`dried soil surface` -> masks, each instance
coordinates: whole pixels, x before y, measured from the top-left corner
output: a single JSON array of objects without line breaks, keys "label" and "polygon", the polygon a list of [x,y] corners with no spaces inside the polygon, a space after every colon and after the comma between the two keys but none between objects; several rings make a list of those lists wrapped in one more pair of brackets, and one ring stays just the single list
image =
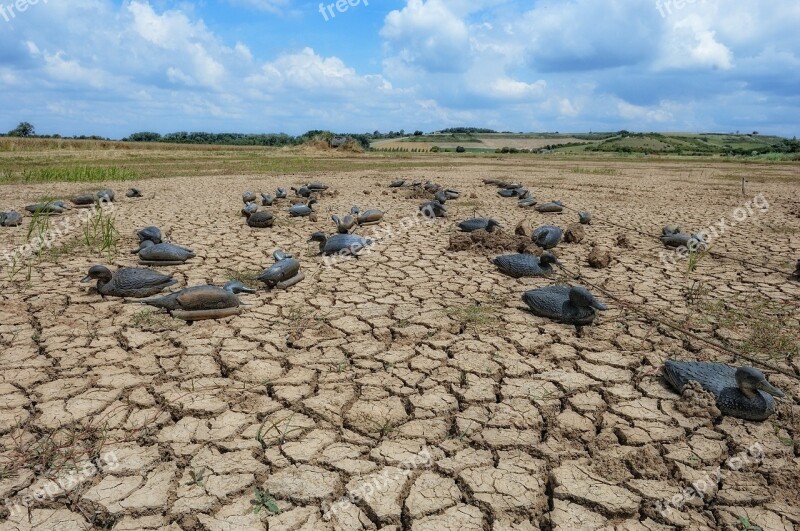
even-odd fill
[{"label": "dried soil surface", "polygon": [[[0,477],[3,529],[342,530],[740,529],[748,523],[769,531],[800,528],[799,380],[766,370],[771,382],[788,393],[770,422],[754,423],[717,415],[707,397],[693,389],[682,399],[659,376],[664,358],[736,361],[631,310],[635,306],[683,323],[704,337],[721,339],[720,323],[704,321],[686,291],[697,281],[710,301],[762,298],[795,310],[790,322],[797,326],[800,284],[757,264],[786,269],[800,256],[800,220],[788,214],[800,189],[796,167],[698,163],[620,164],[614,176],[572,172],[575,162],[497,163],[485,160],[438,170],[180,178],[136,182],[145,198],[127,199],[119,182],[114,213],[123,251],[134,246],[134,230],[155,223],[175,242],[193,248],[198,256],[186,265],[166,268],[183,286],[250,277],[272,264],[271,252],[279,246],[301,260],[307,279],[286,292],[264,290],[241,297],[248,305],[239,316],[189,325],[116,298],[104,299],[79,279],[103,257],[77,252],[34,265],[30,283],[9,280],[5,262],[0,283],[0,445],[5,473]],[[512,228],[518,223],[568,225],[578,220],[575,211],[549,215],[521,209],[480,182],[484,178],[520,181],[544,201],[560,199],[571,208],[594,212],[583,241],[557,247],[561,263],[626,302],[622,305],[593,290],[612,307],[582,332],[529,314],[519,299],[523,291],[554,282],[544,278],[512,279],[497,273],[483,249],[449,250],[455,222],[479,211]],[[770,205],[731,227],[713,243],[715,250],[751,259],[749,264],[705,256],[688,277],[684,261],[669,269],[661,261],[660,228],[671,221],[693,231],[707,227],[745,205],[731,170],[772,178],[750,184]],[[352,205],[389,210],[381,225],[358,231],[382,238],[362,258],[325,266],[306,240],[314,230],[332,231],[330,214],[347,212]],[[340,192],[320,200],[318,221],[288,218],[286,202],[272,208],[278,220],[272,229],[250,229],[239,215],[242,191],[269,191],[311,180],[322,180]],[[419,202],[402,190],[380,194],[393,178],[434,181],[462,190],[464,199],[448,202],[451,217],[428,223],[416,217]],[[68,196],[91,187],[75,184],[0,187],[0,209],[20,208],[45,194]],[[606,269],[591,269],[586,261],[593,244],[610,249],[614,259]],[[20,229],[0,229],[0,249],[22,244],[30,217]],[[798,357],[771,360],[796,376],[800,369]],[[135,256],[120,251],[113,266],[133,265]],[[614,162],[586,163],[581,166],[603,170]],[[83,468],[70,476],[71,463]]]}]

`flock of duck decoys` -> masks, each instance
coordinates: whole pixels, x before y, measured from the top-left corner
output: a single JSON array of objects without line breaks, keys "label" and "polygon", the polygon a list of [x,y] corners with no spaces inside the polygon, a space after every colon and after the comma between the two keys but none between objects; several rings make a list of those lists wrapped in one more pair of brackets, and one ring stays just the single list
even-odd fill
[{"label": "flock of duck decoys", "polygon": [[[163,296],[153,297],[178,282],[173,277],[145,267],[122,267],[113,272],[103,265],[93,265],[82,282],[96,281],[96,289],[100,295],[141,299],[141,303],[162,309],[175,317],[189,322],[210,319],[218,319],[238,314],[242,305],[238,295],[256,293],[239,281],[230,281],[222,287],[207,285],[188,287]],[[764,420],[775,410],[775,402],[772,396],[783,397],[783,393],[769,383],[761,372],[751,367],[737,368],[717,363],[668,361],[664,369],[666,381],[680,393],[689,381],[696,381],[715,396],[718,408],[722,413],[750,420]],[[598,312],[609,309],[584,286],[556,284],[524,291],[522,299],[532,314],[580,328],[593,323]],[[525,253],[496,256],[491,261],[501,273],[513,278],[550,276],[561,265],[553,251],[564,239],[564,231],[557,226],[545,224],[532,231],[531,242],[543,250],[541,256]],[[379,224],[386,212],[378,209],[363,210],[356,206],[343,216],[331,215],[336,233],[313,232],[308,241],[318,243],[321,255],[344,254],[357,257],[360,251],[372,244],[374,240],[351,233],[358,227]],[[183,264],[197,255],[190,249],[164,240],[159,227],[149,226],[137,231],[140,246],[133,250],[142,266],[174,266]],[[256,193],[244,192],[242,213],[249,227],[268,228],[274,225],[277,216],[270,209],[289,199],[286,189],[278,187],[274,194],[260,193],[260,206]],[[274,263],[256,277],[268,289],[287,289],[302,281],[305,276],[297,259],[279,249],[273,253]],[[418,207],[427,218],[439,218],[448,216],[446,202],[460,198],[461,192],[428,181],[424,183],[395,180],[390,183],[389,188],[414,188],[433,197]],[[516,199],[520,208],[532,208],[541,213],[563,213],[565,205],[557,200],[538,204],[536,198],[522,184],[486,179],[485,184],[498,186],[498,197]],[[289,217],[316,217],[314,207],[329,188],[324,183],[312,182],[292,189],[297,200],[287,208]],[[704,244],[701,235],[683,233],[678,226],[669,225],[662,228],[661,241],[667,248]],[[499,221],[489,218],[476,217],[456,223],[461,232],[485,231],[490,234],[503,228]],[[114,201],[113,190],[101,190],[93,194],[81,194],[71,199],[74,207],[85,208],[102,201]],[[64,200],[27,205],[25,211],[38,214],[60,214],[71,208]],[[0,213],[0,226],[19,226],[23,216],[15,211]],[[589,225],[593,219],[589,211],[578,211],[579,224]],[[138,189],[132,188],[125,195],[129,198],[143,197]],[[800,259],[794,275],[800,278]]]}]

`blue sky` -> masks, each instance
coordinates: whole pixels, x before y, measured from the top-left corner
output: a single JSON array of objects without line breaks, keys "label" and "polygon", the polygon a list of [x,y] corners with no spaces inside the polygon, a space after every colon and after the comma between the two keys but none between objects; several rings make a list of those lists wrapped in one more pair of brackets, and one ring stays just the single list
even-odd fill
[{"label": "blue sky", "polygon": [[793,136],[800,130],[800,3],[795,0],[533,0],[351,0],[346,10],[324,19],[317,0],[234,0],[190,2],[163,0],[25,0],[25,11],[10,11],[11,0],[0,0],[0,130],[10,130],[23,120],[33,123],[39,133],[96,134],[117,138],[139,131],[285,132],[296,135],[312,128],[344,132],[433,130],[461,125],[516,131],[753,131]]}]

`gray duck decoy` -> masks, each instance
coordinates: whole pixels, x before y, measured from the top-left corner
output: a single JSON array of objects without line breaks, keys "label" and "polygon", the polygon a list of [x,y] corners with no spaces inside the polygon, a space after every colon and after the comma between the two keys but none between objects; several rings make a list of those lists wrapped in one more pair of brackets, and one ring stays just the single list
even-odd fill
[{"label": "gray duck decoy", "polygon": [[157,244],[162,242],[162,235],[161,230],[157,227],[153,226],[149,226],[144,228],[137,231],[137,236],[140,242],[146,241],[150,241]]},{"label": "gray duck decoy", "polygon": [[535,210],[542,213],[559,213],[563,211],[563,204],[559,201],[551,201],[553,202],[544,203],[535,207]]},{"label": "gray duck decoy", "polygon": [[218,319],[231,316],[240,313],[240,301],[237,294],[242,293],[255,293],[254,289],[248,288],[238,281],[230,281],[221,288],[213,285],[205,285],[186,288],[171,294],[139,302],[166,310],[174,317],[187,321],[193,321],[211,319]]},{"label": "gray duck decoy", "polygon": [[457,225],[462,232],[473,232],[479,230],[485,230],[488,232],[494,232],[494,228],[503,228],[496,220],[489,218],[472,218],[459,222]]},{"label": "gray duck decoy", "polygon": [[482,181],[484,185],[498,185],[499,181],[495,179],[487,178],[483,178]]},{"label": "gray duck decoy", "polygon": [[554,248],[561,242],[563,235],[563,231],[558,227],[550,225],[545,225],[539,227],[532,232],[532,240],[537,246],[547,250]]},{"label": "gray duck decoy", "polygon": [[308,198],[312,195],[312,190],[305,186],[302,186],[298,188],[294,187],[290,187],[295,193],[295,195],[301,197]]},{"label": "gray duck decoy", "polygon": [[438,190],[434,195],[434,199],[440,203],[444,205],[449,198],[448,197],[448,196],[444,190]]},{"label": "gray duck decoy", "polygon": [[406,182],[406,181],[401,179],[399,180],[393,180],[389,185],[390,188],[399,188],[404,186]]},{"label": "gray duck decoy", "polygon": [[267,194],[261,193],[262,201],[262,206],[272,206],[274,199],[271,195]]},{"label": "gray duck decoy", "polygon": [[425,190],[431,193],[434,193],[441,189],[441,186],[428,180],[423,185],[424,190]]},{"label": "gray duck decoy", "polygon": [[126,193],[126,197],[131,198],[138,198],[142,197],[142,195],[141,191],[137,188],[130,188]]},{"label": "gray duck decoy", "polygon": [[662,236],[667,236],[675,234],[681,233],[681,228],[677,225],[669,224],[671,225],[667,225],[662,228]]},{"label": "gray duck decoy", "polygon": [[443,217],[447,216],[448,212],[447,208],[443,204],[436,200],[430,202],[422,204],[419,209],[423,214],[426,218]]},{"label": "gray duck decoy", "polygon": [[286,289],[302,281],[305,277],[304,273],[300,270],[300,262],[296,259],[285,253],[281,250],[276,250],[273,254],[276,263],[261,273],[256,279],[266,284],[270,288]]},{"label": "gray duck decoy", "polygon": [[189,258],[193,258],[197,255],[190,249],[169,243],[161,243],[157,244],[145,239],[140,244],[139,248],[131,252],[139,255],[139,264],[144,265],[183,265]]},{"label": "gray duck decoy", "polygon": [[0,213],[0,226],[7,227],[14,227],[18,226],[22,224],[23,218],[21,214],[15,211],[11,211],[9,212],[4,212]]},{"label": "gray duck decoy", "polygon": [[312,205],[316,203],[316,200],[312,198],[305,204],[301,204],[303,203],[293,205],[289,210],[289,215],[292,217],[305,217],[310,216],[313,212]]},{"label": "gray duck decoy", "polygon": [[79,194],[71,198],[71,202],[75,205],[79,207],[85,207],[93,205],[96,203],[96,195],[89,193]]},{"label": "gray duck decoy", "polygon": [[71,208],[62,200],[33,204],[25,207],[25,210],[31,213],[51,214],[60,214]]},{"label": "gray duck decoy", "polygon": [[461,192],[453,189],[447,189],[443,190],[448,200],[454,200],[459,198],[461,194]]},{"label": "gray duck decoy", "polygon": [[329,186],[317,181],[306,184],[305,187],[307,188],[312,192],[322,192],[329,189]]},{"label": "gray duck decoy", "polygon": [[584,225],[588,225],[591,223],[592,215],[590,212],[586,211],[579,211],[578,213],[579,219],[579,223]]},{"label": "gray duck decoy", "polygon": [[608,307],[596,300],[589,290],[581,286],[554,285],[531,290],[524,293],[522,299],[535,315],[548,318],[556,321],[577,326],[591,324],[596,316],[596,310],[606,311]]},{"label": "gray duck decoy", "polygon": [[518,206],[523,208],[527,208],[535,205],[537,202],[536,198],[533,196],[528,195],[527,197],[523,198],[518,201]]},{"label": "gray duck decoy", "polygon": [[243,217],[249,217],[258,211],[258,207],[257,203],[253,202],[248,202],[242,207],[241,213]]},{"label": "gray duck decoy", "polygon": [[273,226],[275,221],[274,215],[272,213],[264,211],[259,212],[255,212],[249,215],[246,220],[247,225],[253,228],[268,228]]},{"label": "gray duck decoy", "polygon": [[109,189],[105,189],[97,192],[95,194],[96,199],[99,201],[113,202],[115,197],[113,190]]},{"label": "gray duck decoy", "polygon": [[337,232],[340,234],[347,234],[356,226],[357,222],[354,216],[348,214],[341,218],[336,215],[332,215],[331,218],[337,227]]},{"label": "gray duck decoy", "polygon": [[324,255],[339,254],[345,254],[354,256],[358,256],[358,253],[369,245],[373,243],[373,240],[356,235],[344,234],[335,234],[329,237],[322,232],[315,232],[308,241],[315,241],[319,243],[320,253]]},{"label": "gray duck decoy", "polygon": [[518,197],[521,193],[516,189],[502,189],[497,192],[499,196],[506,198]]},{"label": "gray duck decoy", "polygon": [[276,189],[275,198],[278,199],[283,199],[287,198],[287,191],[283,188],[279,187]]},{"label": "gray duck decoy", "polygon": [[351,208],[351,212],[356,218],[358,225],[366,226],[376,224],[380,222],[386,212],[378,209],[371,209],[364,212],[361,212],[359,208],[355,206]]},{"label": "gray duck decoy", "polygon": [[516,183],[504,181],[505,182],[498,183],[497,187],[508,189],[519,189],[523,188],[523,185],[519,183]]},{"label": "gray duck decoy", "polygon": [[675,233],[667,235],[662,235],[660,238],[661,242],[667,247],[673,248],[686,247],[692,250],[704,247],[706,243],[701,236],[696,234],[690,235],[682,233]]},{"label": "gray duck decoy", "polygon": [[123,267],[112,273],[107,267],[100,265],[94,265],[88,270],[88,275],[81,280],[82,284],[97,279],[97,291],[104,296],[130,297],[137,298],[151,296],[176,283],[175,278],[144,268],[133,268]]},{"label": "gray duck decoy", "polygon": [[666,360],[664,370],[665,376],[670,385],[680,393],[689,381],[696,381],[707,391],[715,396],[717,408],[724,414],[747,420],[760,421],[767,419],[775,410],[775,401],[773,397],[785,397],[784,393],[770,384],[759,370],[749,367],[734,367],[719,363],[697,362],[686,362]]},{"label": "gray duck decoy", "polygon": [[517,278],[533,276],[547,276],[554,272],[552,265],[558,263],[557,258],[552,253],[546,252],[540,257],[529,254],[518,254],[497,256],[491,261],[496,265],[500,272],[513,278]]},{"label": "gray duck decoy", "polygon": [[244,204],[246,204],[256,202],[257,198],[255,193],[253,192],[247,191],[242,194],[242,199]]}]

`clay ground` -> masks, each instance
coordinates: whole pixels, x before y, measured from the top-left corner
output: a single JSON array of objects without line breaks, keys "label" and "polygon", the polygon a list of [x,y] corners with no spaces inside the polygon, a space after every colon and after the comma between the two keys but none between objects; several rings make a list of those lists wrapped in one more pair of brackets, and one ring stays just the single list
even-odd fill
[{"label": "clay ground", "polygon": [[[278,246],[301,259],[307,279],[289,291],[241,296],[248,305],[240,316],[188,325],[115,298],[103,299],[79,279],[103,256],[88,256],[79,246],[34,265],[30,281],[10,279],[5,261],[0,286],[0,438],[4,468],[0,480],[2,529],[412,530],[613,529],[619,530],[704,529],[792,530],[800,527],[800,360],[797,335],[800,283],[786,280],[800,254],[800,179],[797,166],[696,162],[644,162],[451,159],[448,167],[249,176],[180,177],[108,184],[118,192],[113,216],[122,239],[113,266],[133,265],[134,229],[159,225],[173,242],[193,248],[199,256],[184,266],[164,268],[185,285],[250,278],[272,263],[271,252]],[[448,252],[454,221],[478,214],[495,216],[510,231],[521,221],[565,227],[578,219],[574,212],[551,216],[521,209],[480,182],[482,177],[522,181],[542,201],[557,199],[595,215],[583,242],[558,247],[559,259],[586,282],[619,297],[623,304],[592,288],[611,308],[582,332],[526,313],[519,296],[554,280],[505,278],[479,251]],[[678,397],[658,374],[665,358],[747,363],[658,322],[665,319],[787,371],[794,377],[765,369],[771,382],[788,394],[771,420],[759,423],[716,417],[702,397]],[[306,241],[313,231],[331,231],[330,213],[344,213],[352,205],[389,209],[382,226],[396,232],[360,259],[325,268]],[[659,260],[661,227],[670,221],[698,231],[732,214],[759,193],[769,202],[715,240],[712,249],[740,257],[746,263],[705,256],[689,274],[685,259],[669,269]],[[273,229],[249,229],[239,214],[243,190],[266,191],[310,180],[323,180],[337,192],[320,199],[318,221],[288,219],[285,205],[273,208],[279,220]],[[450,205],[450,219],[402,225],[422,200],[385,187],[394,178],[429,179],[465,192]],[[65,197],[100,185],[74,184],[0,185],[0,208],[20,208],[45,194]],[[585,263],[593,242],[610,249],[614,261],[605,269],[592,269]],[[8,249],[23,242],[29,217],[21,229],[0,229],[0,248]],[[145,192],[143,200],[121,197],[134,184]],[[680,492],[694,483],[703,495],[681,499]],[[751,180],[747,197],[739,191],[742,174]],[[658,508],[678,496],[670,512]]]}]

